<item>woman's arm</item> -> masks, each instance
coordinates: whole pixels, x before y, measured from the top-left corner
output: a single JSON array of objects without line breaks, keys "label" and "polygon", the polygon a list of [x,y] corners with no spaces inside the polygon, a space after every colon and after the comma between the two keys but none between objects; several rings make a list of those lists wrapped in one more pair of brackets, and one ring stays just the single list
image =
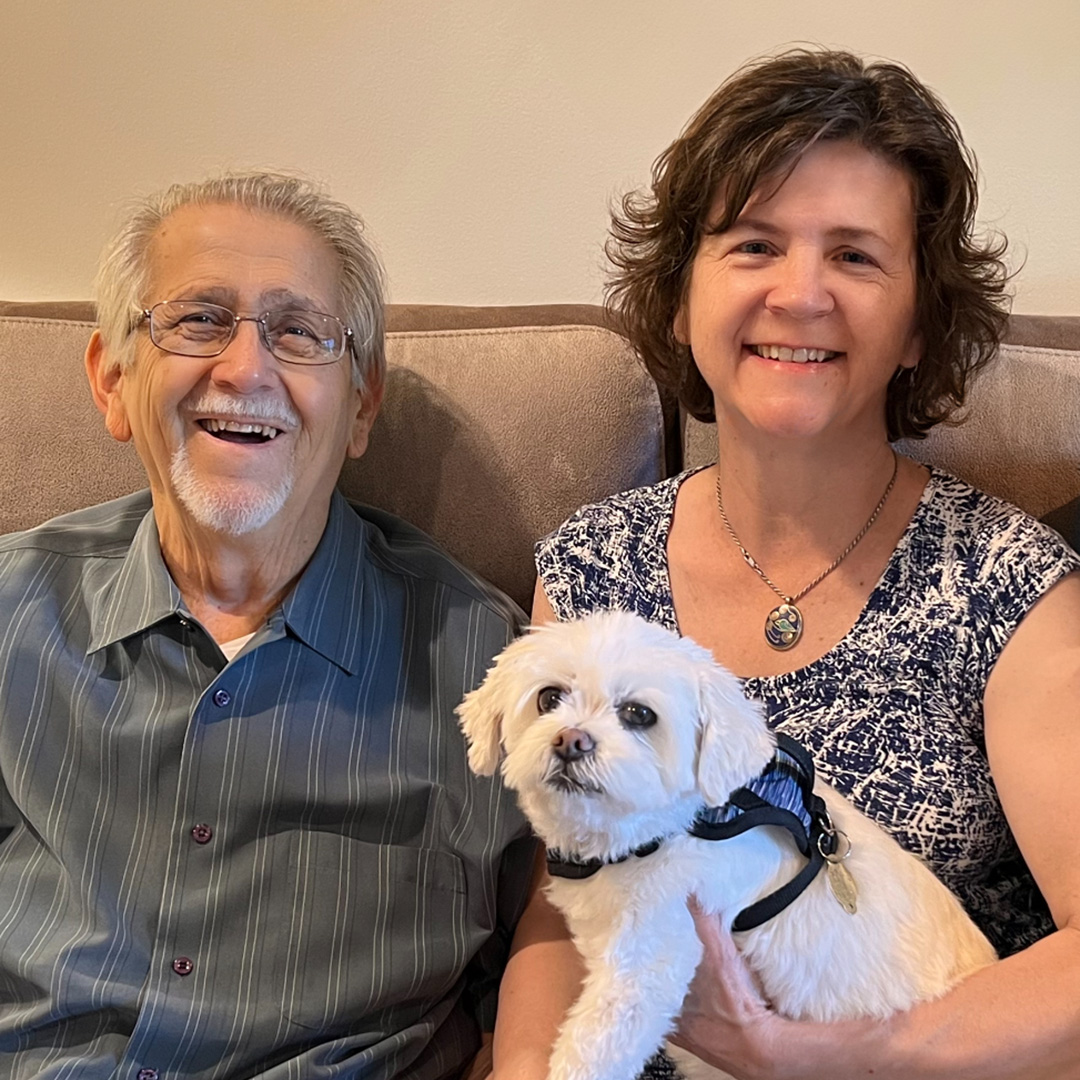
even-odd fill
[{"label": "woman's arm", "polygon": [[[494,1077],[509,1080],[545,1080],[552,1046],[563,1018],[578,995],[583,977],[583,966],[562,916],[547,900],[542,888],[548,880],[542,848],[538,853],[529,900],[516,929],[509,959],[501,984],[494,1042]],[[538,580],[536,587],[531,618],[533,625],[554,621],[555,616]]]},{"label": "woman's arm", "polygon": [[535,587],[530,621],[533,626],[557,621],[552,607],[543,589],[542,583],[538,580]]},{"label": "woman's arm", "polygon": [[869,1077],[879,1080],[1072,1080],[1080,1075],[1080,934],[1071,929],[1061,930],[1021,953],[979,971],[936,1002],[922,1004],[887,1021],[848,1021],[829,1024],[797,1022],[779,1017],[765,1006],[730,938],[712,918],[696,916],[706,952],[674,1041],[742,1080],[852,1080]]},{"label": "woman's arm", "polygon": [[698,917],[707,952],[684,1011],[678,1042],[744,1080],[848,1080],[871,1076],[878,1080],[1075,1080],[1080,1077],[1080,838],[1074,797],[1080,768],[1080,576],[1073,575],[1060,582],[1036,604],[1005,647],[988,683],[984,699],[987,751],[1001,803],[1023,854],[1050,907],[1058,931],[1020,953],[975,973],[941,999],[918,1006],[885,1022],[799,1023],[780,1018],[764,1006],[730,940],[713,921]]},{"label": "woman's arm", "polygon": [[494,1044],[494,1077],[509,1080],[542,1080],[546,1077],[551,1049],[563,1018],[579,993],[583,975],[581,960],[571,940],[563,917],[548,901],[542,890],[548,879],[542,849],[538,855],[530,898],[515,932],[511,953],[500,987]]}]

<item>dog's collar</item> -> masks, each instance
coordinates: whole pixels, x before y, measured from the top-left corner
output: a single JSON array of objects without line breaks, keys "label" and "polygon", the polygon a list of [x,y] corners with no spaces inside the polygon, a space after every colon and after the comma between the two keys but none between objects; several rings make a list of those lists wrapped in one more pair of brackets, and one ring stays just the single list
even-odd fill
[{"label": "dog's collar", "polygon": [[753,929],[774,917],[800,895],[821,870],[828,856],[836,851],[838,839],[823,800],[813,792],[814,768],[809,755],[799,743],[782,733],[777,733],[777,752],[758,778],[734,792],[726,806],[701,810],[689,830],[692,835],[706,840],[725,840],[761,825],[779,826],[789,832],[807,863],[791,881],[742,910],[733,921],[732,929],[738,931]]},{"label": "dog's collar", "polygon": [[623,862],[632,857],[644,857],[653,853],[660,847],[663,837],[658,837],[617,858],[597,858],[583,859],[572,854],[565,854],[557,849],[547,849],[546,856],[548,872],[551,876],[578,880],[590,877],[599,871],[604,866]]},{"label": "dog's collar", "polygon": [[[776,733],[776,753],[757,778],[734,792],[723,807],[701,809],[688,831],[692,836],[708,840],[726,840],[756,827],[767,825],[778,826],[789,832],[807,863],[792,880],[739,912],[732,924],[732,931],[746,931],[761,925],[777,915],[800,895],[821,870],[828,856],[837,850],[838,838],[823,800],[813,792],[815,772],[811,758],[802,745],[783,733]],[[547,849],[547,866],[550,876],[579,880],[591,877],[606,865],[624,862],[631,857],[644,857],[658,850],[664,838],[658,837],[618,858],[582,858],[553,849]]]}]

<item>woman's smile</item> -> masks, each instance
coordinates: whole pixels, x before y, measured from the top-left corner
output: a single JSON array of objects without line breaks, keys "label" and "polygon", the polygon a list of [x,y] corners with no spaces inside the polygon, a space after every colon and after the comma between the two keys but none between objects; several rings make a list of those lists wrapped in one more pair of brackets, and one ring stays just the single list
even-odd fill
[{"label": "woman's smile", "polygon": [[833,359],[841,354],[837,351],[809,346],[765,345],[749,345],[749,350],[759,357],[787,363],[803,364],[808,363],[822,363]]}]

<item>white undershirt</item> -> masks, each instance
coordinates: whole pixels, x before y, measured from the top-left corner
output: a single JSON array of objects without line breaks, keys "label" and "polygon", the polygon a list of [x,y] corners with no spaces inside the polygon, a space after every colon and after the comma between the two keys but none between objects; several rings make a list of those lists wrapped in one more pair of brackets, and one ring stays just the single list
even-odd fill
[{"label": "white undershirt", "polygon": [[223,643],[219,643],[219,647],[230,663],[246,644],[255,636],[254,632],[242,636]]}]

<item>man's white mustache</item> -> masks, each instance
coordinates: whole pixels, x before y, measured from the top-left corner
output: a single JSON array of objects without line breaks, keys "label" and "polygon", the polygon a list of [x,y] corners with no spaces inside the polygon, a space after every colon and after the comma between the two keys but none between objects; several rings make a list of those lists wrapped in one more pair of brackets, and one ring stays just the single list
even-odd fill
[{"label": "man's white mustache", "polygon": [[237,397],[217,391],[209,390],[186,406],[188,412],[199,414],[210,414],[220,418],[231,418],[239,420],[253,420],[270,421],[283,428],[293,428],[299,426],[300,420],[294,409],[285,402],[273,397]]}]

